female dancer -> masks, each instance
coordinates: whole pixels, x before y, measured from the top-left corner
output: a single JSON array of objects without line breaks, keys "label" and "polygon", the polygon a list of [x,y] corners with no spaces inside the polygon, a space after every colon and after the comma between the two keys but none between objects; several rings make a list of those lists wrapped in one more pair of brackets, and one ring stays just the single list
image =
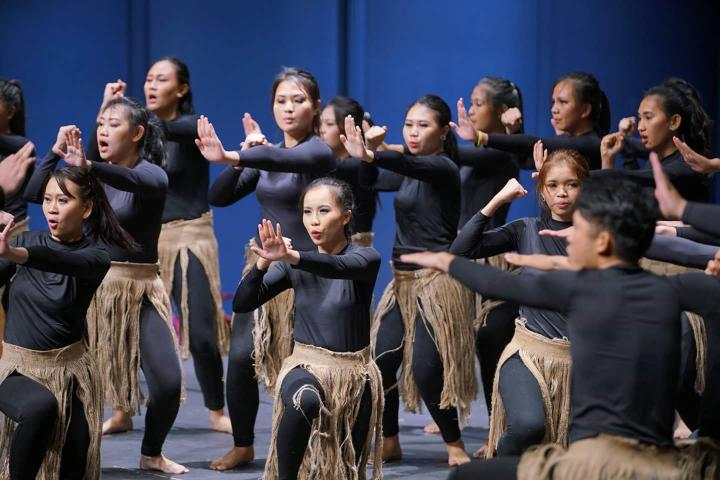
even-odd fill
[{"label": "female dancer", "polygon": [[[364,187],[360,184],[359,173],[362,161],[350,157],[339,138],[344,134],[344,121],[348,115],[352,116],[358,126],[362,123],[364,116],[364,109],[357,101],[348,97],[338,96],[331,99],[321,113],[319,133],[321,139],[331,147],[337,161],[335,176],[351,185],[356,207],[353,212],[352,228],[353,232],[353,243],[365,246],[371,246],[373,237],[372,226],[376,211],[378,196],[376,191]],[[378,138],[379,142],[384,138]]]},{"label": "female dancer", "polygon": [[[569,416],[570,386],[570,355],[565,318],[558,313],[521,306],[513,339],[503,352],[495,375],[487,455],[517,455],[533,444],[544,442],[566,443]],[[486,230],[485,226],[498,207],[527,194],[525,190],[514,178],[479,212],[464,227],[451,247],[449,252],[472,258],[485,257],[511,251],[557,255],[565,255],[564,240],[539,236],[540,230],[561,230],[570,226],[575,201],[579,192],[581,182],[588,176],[587,162],[578,152],[570,150],[555,150],[543,163],[538,176],[537,192],[544,210],[543,216],[536,218],[523,218],[496,229]]]},{"label": "female dancer", "polygon": [[[194,112],[189,69],[185,63],[174,57],[165,57],[155,62],[148,71],[144,86],[146,108],[153,114],[164,134],[165,163],[164,168],[168,176],[168,188],[158,246],[161,277],[181,316],[180,340],[181,352],[185,358],[191,353],[196,373],[206,407],[209,411],[211,429],[231,432],[230,420],[224,414],[224,389],[221,353],[227,353],[229,341],[229,327],[226,322],[222,305],[219,270],[218,247],[213,228],[213,221],[208,202],[209,164],[202,156],[194,143],[197,133],[197,117]],[[114,98],[125,94],[126,84],[120,80],[105,86],[103,105]],[[106,433],[128,430],[129,424],[120,422],[109,426]],[[99,159],[96,143],[91,137],[88,158]]]},{"label": "female dancer", "polygon": [[8,308],[3,357],[0,361],[0,409],[6,417],[0,437],[0,447],[9,457],[9,475],[14,480],[39,478],[98,479],[100,475],[100,446],[102,411],[102,391],[95,359],[86,349],[83,337],[86,330],[86,312],[96,290],[110,267],[110,256],[98,242],[124,249],[138,248],[135,242],[120,226],[99,182],[86,170],[75,167],[66,167],[54,173],[44,185],[42,206],[50,232],[24,232],[10,244],[8,237],[14,223],[12,215],[0,211],[0,285],[8,285]]},{"label": "female dancer", "polygon": [[[402,394],[408,411],[418,411],[421,396],[439,429],[447,448],[449,465],[455,465],[469,461],[461,436],[458,419],[464,421],[477,391],[473,354],[473,327],[469,309],[471,294],[446,276],[408,266],[399,261],[399,254],[425,249],[437,251],[447,250],[457,234],[460,205],[460,183],[456,141],[450,129],[451,112],[446,103],[436,95],[426,95],[413,102],[407,111],[403,131],[410,154],[391,151],[374,152],[367,149],[359,129],[351,117],[346,118],[345,135],[341,139],[350,156],[381,167],[381,171],[364,164],[364,180],[368,186],[384,185],[388,189],[396,189],[395,206],[397,231],[393,252],[394,279],[387,287],[379,303],[373,322],[376,361],[382,373],[386,407],[383,416],[384,445],[382,458],[386,460],[399,459],[401,454],[398,432],[399,395]],[[397,369],[403,365],[402,378],[398,388]]]},{"label": "female dancer", "polygon": [[[210,204],[217,206],[227,206],[254,191],[261,208],[262,217],[285,226],[285,233],[292,241],[293,247],[303,251],[313,249],[314,244],[297,216],[297,205],[303,191],[310,182],[335,170],[335,160],[331,149],[316,136],[320,110],[320,91],[315,78],[307,71],[297,68],[287,68],[280,73],[273,84],[271,102],[276,123],[283,133],[283,142],[276,146],[267,144],[263,135],[256,131],[247,137],[241,151],[225,151],[211,124],[202,116],[198,122],[198,148],[209,161],[231,164],[212,185],[209,194]],[[273,388],[283,359],[291,352],[293,290],[288,290],[265,303],[254,320],[249,320],[250,314],[235,314],[228,366],[227,390],[228,404],[235,446],[223,457],[211,463],[212,469],[225,470],[253,460],[254,425],[259,403],[257,380],[265,380],[269,388]],[[258,255],[248,248],[245,273],[254,265]],[[248,114],[244,119],[244,125],[253,123]]]},{"label": "female dancer", "polygon": [[[236,292],[232,308],[239,312],[250,312],[277,294],[291,287],[295,289],[295,321],[293,353],[284,360],[278,380],[279,393],[275,401],[272,439],[265,472],[266,478],[293,479],[310,475],[318,478],[365,479],[365,467],[373,435],[378,445],[382,442],[380,431],[382,396],[380,373],[372,358],[370,346],[370,310],[373,289],[380,264],[380,256],[374,249],[350,243],[353,200],[350,186],[344,182],[329,178],[320,178],[309,185],[302,196],[303,222],[317,247],[315,251],[299,251],[286,247],[279,223],[275,232],[270,221],[265,220],[258,226],[261,245],[251,247],[260,257],[254,267],[245,275]],[[376,458],[373,478],[381,478],[381,460]]]},{"label": "female dancer", "polygon": [[[534,144],[540,139],[547,150],[567,149],[578,150],[588,161],[591,169],[601,169],[600,144],[602,137],[608,133],[610,126],[610,113],[608,99],[594,76],[584,72],[573,72],[565,75],[556,81],[552,92],[551,123],[555,130],[563,133],[553,138],[539,138],[534,136],[519,134],[488,133],[483,131],[469,132],[465,129],[457,133],[465,140],[475,142],[478,146],[482,145],[517,154],[522,168],[533,169],[532,157]],[[458,118],[462,118],[465,114],[459,103]]]},{"label": "female dancer", "polygon": [[185,473],[188,469],[162,456],[162,446],[178,412],[182,391],[182,373],[177,344],[171,322],[169,298],[158,275],[157,245],[168,177],[160,166],[163,156],[162,143],[158,127],[148,121],[148,112],[134,100],[121,96],[108,102],[101,113],[97,129],[97,142],[103,162],[95,162],[85,159],[79,129],[73,128],[67,130],[68,153],[53,149],[56,155],[47,157],[38,167],[27,188],[27,192],[39,192],[41,183],[54,169],[61,154],[67,163],[91,170],[102,182],[110,203],[121,224],[141,247],[135,252],[120,248],[110,248],[112,266],[98,290],[88,311],[88,343],[101,368],[106,401],[114,409],[113,418],[104,425],[122,423],[131,424],[130,416],[139,410],[142,397],[139,385],[139,368],[143,370],[149,389],[144,436],[141,451],[140,468],[168,473]]}]

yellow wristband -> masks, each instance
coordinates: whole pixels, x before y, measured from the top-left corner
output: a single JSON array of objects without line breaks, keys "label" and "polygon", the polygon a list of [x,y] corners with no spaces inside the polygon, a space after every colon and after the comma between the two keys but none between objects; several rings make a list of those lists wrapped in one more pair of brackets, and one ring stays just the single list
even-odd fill
[{"label": "yellow wristband", "polygon": [[477,147],[484,146],[487,142],[487,136],[488,135],[483,132],[478,130],[476,133],[476,141],[475,143]]}]

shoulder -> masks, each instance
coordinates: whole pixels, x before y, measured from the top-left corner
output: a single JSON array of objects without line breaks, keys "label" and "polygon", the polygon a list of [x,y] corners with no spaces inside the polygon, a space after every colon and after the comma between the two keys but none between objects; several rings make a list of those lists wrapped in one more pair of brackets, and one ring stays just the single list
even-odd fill
[{"label": "shoulder", "polygon": [[134,168],[135,171],[149,175],[156,179],[167,188],[168,182],[168,177],[166,171],[161,167],[146,160],[147,159],[142,159]]}]

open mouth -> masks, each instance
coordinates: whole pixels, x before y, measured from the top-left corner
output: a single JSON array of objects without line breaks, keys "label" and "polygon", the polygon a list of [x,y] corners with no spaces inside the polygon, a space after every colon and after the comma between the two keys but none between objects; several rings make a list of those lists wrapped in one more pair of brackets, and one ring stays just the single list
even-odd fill
[{"label": "open mouth", "polygon": [[51,230],[56,230],[58,226],[58,221],[54,220],[48,220],[48,225]]},{"label": "open mouth", "polygon": [[98,147],[100,152],[103,153],[107,151],[109,147],[108,141],[100,139],[98,141]]}]

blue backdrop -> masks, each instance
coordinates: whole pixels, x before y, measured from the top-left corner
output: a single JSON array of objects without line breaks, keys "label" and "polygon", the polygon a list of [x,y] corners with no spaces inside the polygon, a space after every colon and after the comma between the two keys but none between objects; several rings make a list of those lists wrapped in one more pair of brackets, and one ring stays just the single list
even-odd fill
[{"label": "blue backdrop", "polygon": [[[612,0],[596,2],[569,0],[514,0],[503,2],[468,0],[437,2],[410,0],[315,0],[308,2],[273,0],[216,1],[178,0],[84,0],[69,2],[50,0],[0,1],[0,76],[20,79],[25,90],[28,134],[42,154],[52,145],[59,125],[75,123],[88,132],[92,127],[105,83],[120,78],[128,82],[131,95],[141,98],[145,72],[155,58],[176,54],[190,65],[196,110],[210,117],[228,149],[242,141],[241,116],[250,111],[274,142],[281,136],[272,119],[269,95],[273,77],[282,66],[302,66],[317,75],[324,100],[341,93],[358,98],[379,123],[389,126],[389,141],[400,143],[404,109],[417,95],[438,93],[452,106],[459,96],[468,97],[475,82],[485,74],[510,78],[522,88],[526,132],[550,136],[549,97],[554,79],[570,70],[585,70],[596,74],[609,98],[614,126],[621,117],[635,113],[644,90],[669,76],[683,77],[697,85],[704,97],[706,107],[714,119],[720,117],[720,8],[715,1]],[[240,277],[244,242],[252,235],[260,213],[253,195],[228,208],[215,210],[224,290],[232,291]],[[388,260],[394,233],[392,194],[382,194],[382,207],[375,222],[376,246]],[[512,206],[511,218],[537,213],[536,200],[530,195]],[[31,211],[33,228],[46,228],[40,210]],[[378,282],[378,292],[391,277],[386,263]],[[524,174],[523,183],[531,185],[529,176]]]}]

